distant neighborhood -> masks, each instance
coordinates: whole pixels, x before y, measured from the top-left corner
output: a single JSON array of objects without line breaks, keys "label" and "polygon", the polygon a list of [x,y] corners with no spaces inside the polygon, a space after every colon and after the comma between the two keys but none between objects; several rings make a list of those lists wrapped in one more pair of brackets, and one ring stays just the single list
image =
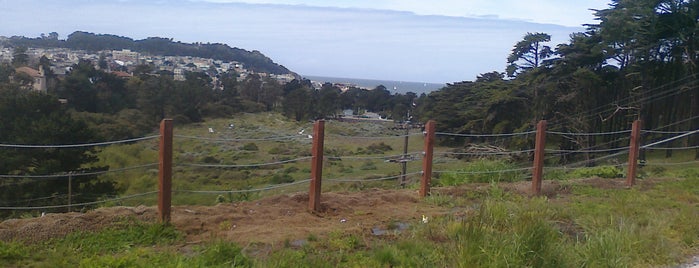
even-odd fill
[{"label": "distant neighborhood", "polygon": [[[25,53],[28,57],[29,62],[39,62],[40,57],[46,57],[50,62],[50,72],[59,78],[69,73],[72,67],[81,60],[89,60],[96,68],[126,79],[132,76],[136,67],[140,65],[150,65],[158,73],[171,73],[176,81],[185,81],[185,72],[201,72],[209,75],[215,88],[220,88],[219,73],[235,72],[239,81],[245,80],[249,75],[253,73],[262,77],[268,77],[276,80],[281,84],[287,83],[296,78],[293,74],[271,74],[251,71],[245,68],[243,63],[235,61],[226,62],[221,60],[188,56],[172,56],[148,55],[126,49],[118,50],[104,50],[97,53],[63,48],[28,48]],[[18,73],[24,73],[33,78],[33,88],[38,91],[47,91],[46,71],[36,64],[29,67],[20,67],[14,70]],[[11,63],[15,49],[7,47],[0,47],[0,63]]]}]

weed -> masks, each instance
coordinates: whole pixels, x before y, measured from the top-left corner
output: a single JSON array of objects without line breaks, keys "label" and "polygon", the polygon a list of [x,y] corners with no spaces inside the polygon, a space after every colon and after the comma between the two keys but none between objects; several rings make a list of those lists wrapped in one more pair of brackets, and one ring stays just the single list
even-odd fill
[{"label": "weed", "polygon": [[0,242],[0,260],[5,263],[11,263],[27,258],[30,254],[30,249],[23,245],[19,243],[15,242]]},{"label": "weed", "polygon": [[619,178],[624,177],[624,172],[619,168],[615,166],[599,166],[595,167],[588,167],[576,169],[570,173],[570,176],[574,178],[588,178],[592,177],[611,178]]},{"label": "weed", "polygon": [[517,168],[514,164],[500,160],[488,160],[482,159],[467,163],[465,167],[455,172],[448,172],[441,175],[437,183],[442,186],[454,186],[469,183],[510,182],[522,180],[524,178],[524,174],[517,170]]},{"label": "weed", "polygon": [[241,248],[235,244],[230,242],[218,241],[207,245],[207,246],[199,248],[199,255],[196,259],[199,265],[205,267],[217,266],[240,267],[252,267],[252,262],[242,252]]}]

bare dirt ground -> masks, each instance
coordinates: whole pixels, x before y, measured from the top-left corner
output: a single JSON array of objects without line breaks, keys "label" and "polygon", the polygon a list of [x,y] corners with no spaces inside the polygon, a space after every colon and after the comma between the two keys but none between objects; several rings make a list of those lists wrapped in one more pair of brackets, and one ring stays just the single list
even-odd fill
[{"label": "bare dirt ground", "polygon": [[[422,201],[415,190],[387,190],[374,189],[358,192],[335,192],[322,194],[320,212],[314,214],[308,210],[308,193],[301,193],[282,195],[249,202],[229,203],[212,206],[173,206],[171,224],[184,233],[187,244],[195,244],[218,239],[237,242],[242,245],[279,245],[285,242],[303,240],[311,235],[322,236],[334,231],[370,234],[376,227],[383,228],[397,222],[405,224],[419,224],[423,215],[430,217],[447,214],[455,211]],[[128,218],[146,222],[157,222],[157,207],[110,207],[100,208],[83,213],[64,213],[48,214],[42,217],[25,219],[11,219],[0,223],[0,240],[5,241],[15,240],[30,243],[34,243],[61,236],[78,231],[96,231],[113,225]],[[570,183],[563,184],[556,181],[545,181],[542,187],[542,193],[550,198],[563,198],[570,193]],[[484,191],[490,186],[486,184],[470,184],[458,187],[433,189],[433,193],[458,196],[463,195],[470,191]],[[574,182],[601,188],[625,188],[623,179],[614,180],[593,178]],[[497,184],[506,191],[526,195],[531,194],[531,182],[517,182]],[[651,179],[639,182],[640,187],[648,187],[654,183]]]}]

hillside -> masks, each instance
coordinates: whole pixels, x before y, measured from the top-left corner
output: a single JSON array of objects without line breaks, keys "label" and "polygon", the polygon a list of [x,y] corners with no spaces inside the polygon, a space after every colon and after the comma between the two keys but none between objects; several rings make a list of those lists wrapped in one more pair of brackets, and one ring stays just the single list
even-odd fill
[{"label": "hillside", "polygon": [[230,62],[235,61],[243,63],[251,71],[275,74],[293,73],[285,67],[278,64],[257,50],[249,51],[235,47],[231,47],[226,44],[214,43],[190,43],[176,42],[170,38],[154,37],[138,40],[126,37],[108,34],[99,34],[77,31],[69,35],[66,40],[59,40],[57,35],[52,35],[34,38],[19,36],[13,36],[9,38],[0,38],[0,45],[7,46],[17,46],[47,48],[66,48],[76,50],[83,50],[95,52],[105,50],[115,50],[128,49],[132,51],[154,55],[173,56],[188,56],[206,58]]},{"label": "hillside", "polygon": [[[488,184],[472,184],[434,189],[432,196],[421,201],[413,189],[389,190],[373,189],[355,192],[331,192],[323,194],[321,212],[311,214],[307,209],[308,194],[301,192],[278,195],[254,201],[208,206],[174,206],[171,229],[152,228],[158,216],[155,207],[105,207],[83,213],[48,214],[42,217],[7,220],[0,225],[0,258],[7,264],[20,266],[42,264],[53,266],[59,263],[114,267],[115,262],[127,267],[136,267],[155,264],[167,266],[214,266],[297,267],[301,266],[328,267],[332,265],[376,267],[383,266],[451,266],[465,263],[468,267],[488,266],[499,267],[520,266],[551,267],[554,262],[566,267],[590,266],[666,267],[670,264],[691,262],[691,256],[696,256],[697,231],[696,194],[696,179],[645,179],[631,189],[625,187],[622,180],[592,178],[566,181],[547,181],[543,186],[546,197],[530,197],[528,182]],[[30,257],[33,245],[39,245],[45,253]]]}]

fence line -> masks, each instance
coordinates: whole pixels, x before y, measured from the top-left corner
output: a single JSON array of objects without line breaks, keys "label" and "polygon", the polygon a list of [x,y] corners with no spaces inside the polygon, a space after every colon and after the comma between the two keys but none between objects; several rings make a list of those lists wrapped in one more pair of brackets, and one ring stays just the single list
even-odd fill
[{"label": "fence line", "polygon": [[689,132],[691,131],[665,131],[647,130],[643,130],[640,132],[644,133],[657,134],[684,134]]},{"label": "fence line", "polygon": [[12,175],[6,174],[0,175],[0,178],[48,178],[57,178],[73,176],[74,177],[86,176],[99,175],[116,172],[120,172],[125,171],[139,169],[149,167],[157,166],[159,163],[151,163],[147,164],[116,169],[112,169],[101,171],[88,172],[76,171],[71,171],[67,173],[61,174],[36,175]]},{"label": "fence line", "polygon": [[327,137],[331,137],[345,139],[366,139],[370,140],[385,139],[404,138],[407,137],[420,136],[424,135],[420,132],[413,132],[413,133],[398,135],[373,136],[352,136],[346,135],[334,134],[324,135]]},{"label": "fence line", "polygon": [[422,175],[422,171],[420,172],[416,172],[403,174],[399,175],[385,177],[366,179],[329,179],[326,181],[331,182],[371,182],[380,181],[391,180],[403,177],[418,175]]},{"label": "fence line", "polygon": [[174,135],[175,138],[181,138],[195,140],[200,140],[216,142],[236,142],[259,141],[271,141],[288,140],[296,138],[304,138],[306,137],[298,135],[284,136],[273,137],[261,138],[243,138],[233,139],[215,138],[211,138],[195,136],[178,135]]},{"label": "fence line", "polygon": [[[428,150],[432,151],[433,145],[428,145],[430,138],[425,138],[425,147],[423,151],[391,155],[371,156],[323,156],[322,141],[324,137],[323,128],[313,131],[313,156],[280,161],[254,164],[211,164],[179,163],[178,166],[205,168],[242,168],[278,165],[301,161],[310,160],[319,169],[315,171],[318,181],[314,182],[313,178],[280,185],[272,185],[255,189],[198,191],[200,190],[163,190],[105,200],[75,204],[48,206],[26,207],[0,207],[0,210],[23,210],[60,208],[92,205],[128,199],[166,191],[173,193],[218,194],[226,194],[258,192],[300,185],[310,182],[312,190],[314,185],[319,186],[314,190],[320,195],[320,181],[322,177],[322,159],[337,160],[405,160],[407,156],[412,160],[419,160]],[[337,183],[348,182],[372,182],[392,180],[411,176],[422,175],[422,180],[429,180],[431,174],[490,174],[520,172],[523,176],[532,170],[532,182],[537,177],[534,173],[542,174],[544,169],[543,164],[518,168],[484,171],[444,170],[431,171],[428,175],[423,170],[432,170],[432,157],[423,157],[423,166],[421,171],[407,173],[404,168],[401,175],[362,179],[342,178],[328,179],[327,182]],[[625,147],[598,149],[613,143],[622,142],[630,138],[624,137],[601,144],[575,150],[547,149],[540,148],[541,157],[546,157],[544,153],[553,153],[558,155],[547,156],[547,159],[578,153],[614,153],[565,165],[561,167],[545,167],[554,170],[568,170],[575,166],[619,156],[629,152],[629,148]],[[608,132],[591,133],[547,132],[544,124],[542,130],[517,133],[495,134],[467,134],[436,132],[432,129],[431,134],[449,137],[496,138],[511,138],[519,136],[530,136],[536,134],[538,142],[540,134],[543,138],[547,134],[569,136],[590,136],[619,135],[633,132],[629,130]],[[102,171],[41,175],[0,175],[0,178],[59,178],[73,176],[89,176],[156,166],[160,165],[162,174],[164,168],[159,162],[142,165]],[[70,148],[107,145],[147,140],[165,136],[165,134],[119,141],[68,145],[22,145],[0,144],[0,147],[13,148]],[[266,141],[276,141],[306,138],[302,135],[285,136],[262,138],[250,138],[232,139],[203,137],[179,135],[171,135],[177,138],[217,142]],[[655,134],[681,134],[676,136],[639,147],[650,150],[676,150],[699,149],[699,146],[661,148],[656,145],[685,137],[699,132],[695,130],[683,132],[669,132],[649,130],[643,132]],[[538,149],[526,149],[517,151],[455,152],[437,152],[437,154],[458,156],[463,155],[473,156],[529,154]],[[395,135],[379,137],[329,135],[335,137],[354,139],[382,139],[405,138],[413,136],[430,134],[421,132],[404,135]],[[18,203],[63,197],[59,195],[34,199],[15,201]],[[646,163],[646,165],[678,165],[695,163],[699,161],[680,163]],[[613,166],[623,166],[623,164],[617,164]],[[161,154],[163,149],[161,140]]]},{"label": "fence line", "polygon": [[624,150],[628,150],[628,147],[616,147],[618,148],[602,149],[593,150],[591,149],[569,150],[553,149],[545,149],[545,152],[558,153],[571,153],[569,154],[576,153],[597,153],[610,152],[614,152]]},{"label": "fence line", "polygon": [[632,132],[629,130],[623,130],[621,131],[608,132],[590,133],[581,133],[563,132],[551,131],[547,131],[547,134],[553,134],[567,136],[598,136],[611,135],[626,134]]},{"label": "fence line", "polygon": [[501,170],[483,171],[433,171],[434,173],[443,174],[449,173],[452,174],[470,174],[474,175],[485,174],[504,173],[515,172],[532,170],[534,168],[530,167],[525,167],[527,168],[506,169]]},{"label": "fence line", "polygon": [[259,167],[277,165],[295,162],[311,159],[311,157],[303,157],[299,158],[287,160],[274,162],[261,163],[257,164],[229,164],[231,165],[223,164],[198,164],[178,163],[177,166],[201,167],[208,168],[240,168]]},{"label": "fence line", "polygon": [[454,133],[436,132],[435,134],[439,136],[446,136],[467,137],[504,137],[521,136],[534,134],[537,132],[534,130],[532,131],[523,132],[517,133],[493,134],[462,134]]},{"label": "fence line", "polygon": [[47,206],[25,207],[0,207],[0,210],[35,210],[48,209],[65,208],[81,206],[86,206],[100,204],[117,201],[125,200],[134,198],[158,193],[158,191],[153,191],[144,193],[137,194],[116,198],[105,200],[95,201],[91,202],[79,203],[67,205],[55,205]]},{"label": "fence line", "polygon": [[225,194],[242,193],[259,192],[276,189],[288,187],[296,185],[303,184],[310,182],[310,178],[305,180],[289,183],[283,184],[254,189],[232,190],[213,190],[209,191],[201,190],[173,190],[173,192],[178,193],[185,193],[208,194]]},{"label": "fence line", "polygon": [[100,146],[104,146],[118,144],[134,142],[153,139],[160,137],[157,135],[149,136],[138,138],[114,141],[102,142],[91,143],[79,144],[71,144],[49,145],[29,145],[7,144],[0,144],[0,147],[13,148],[41,148],[46,149],[69,148],[91,147]]},{"label": "fence line", "polygon": [[399,154],[383,156],[327,156],[326,158],[330,160],[375,160],[382,159],[387,160],[400,159],[405,156],[410,156],[412,157],[417,156],[421,156],[423,152],[408,152],[410,153],[403,154]]},{"label": "fence line", "polygon": [[645,161],[644,165],[649,166],[676,166],[683,165],[694,164],[699,163],[699,160],[694,160],[696,161],[677,162],[671,163],[659,163]]},{"label": "fence line", "polygon": [[649,150],[684,150],[695,149],[699,149],[699,146],[687,146],[683,147],[646,147],[642,149]]},{"label": "fence line", "polygon": [[451,152],[445,151],[435,152],[435,154],[450,155],[462,155],[473,156],[494,155],[512,155],[528,153],[534,152],[534,149],[528,149],[526,150],[514,151],[510,151],[488,152]]}]

